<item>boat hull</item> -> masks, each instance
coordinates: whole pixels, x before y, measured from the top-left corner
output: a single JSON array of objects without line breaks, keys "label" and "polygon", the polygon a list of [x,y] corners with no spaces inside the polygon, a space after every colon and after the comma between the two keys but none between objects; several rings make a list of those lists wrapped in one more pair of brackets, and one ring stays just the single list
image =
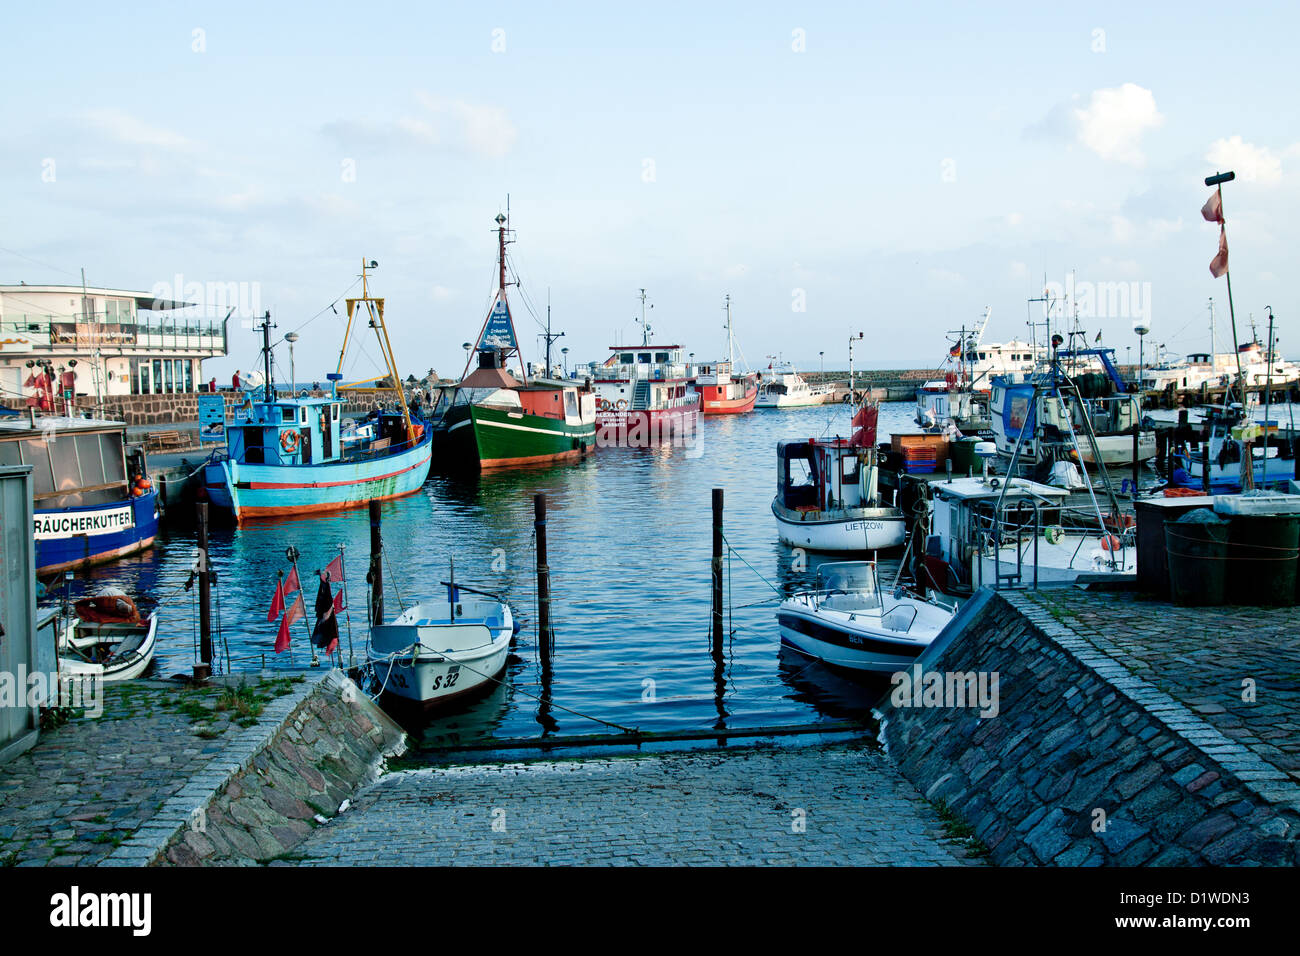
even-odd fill
[{"label": "boat hull", "polygon": [[416,445],[390,455],[357,461],[304,465],[265,465],[237,462],[227,459],[210,462],[205,469],[205,489],[212,504],[232,513],[237,521],[336,511],[364,505],[371,500],[388,500],[412,494],[424,484],[430,468],[432,440],[431,429],[427,429]]},{"label": "boat hull", "polygon": [[[61,678],[76,680],[81,679],[95,679],[105,681],[117,681],[134,679],[143,675],[152,663],[156,640],[157,618],[156,613],[139,625],[107,625],[99,630],[94,623],[78,622],[72,626],[65,646],[60,649],[58,668]],[[115,653],[102,663],[94,663],[81,659],[67,644],[89,647],[97,643],[96,636],[104,637],[106,632],[126,635],[126,642],[138,635],[141,640],[128,651]]]},{"label": "boat hull", "polygon": [[646,447],[660,445],[691,443],[698,438],[698,425],[700,405],[696,403],[660,409],[640,410],[627,409],[598,411],[596,424],[601,445],[608,447]]},{"label": "boat hull", "polygon": [[883,550],[900,546],[906,539],[906,521],[902,511],[892,508],[861,508],[830,511],[800,512],[785,508],[774,500],[771,508],[777,521],[780,540],[787,545],[825,552],[859,552]]},{"label": "boat hull", "polygon": [[390,670],[387,659],[373,660],[376,677],[383,688],[383,696],[428,710],[443,708],[463,700],[494,685],[506,667],[512,635],[507,631],[497,635],[487,652],[474,655],[455,653],[454,658],[436,653],[422,647],[417,655],[393,658]]},{"label": "boat hull", "polygon": [[833,666],[859,671],[890,673],[906,670],[929,644],[930,640],[917,640],[837,627],[813,614],[783,605],[778,614],[778,625],[782,641],[799,651]]},{"label": "boat hull", "polygon": [[830,394],[830,391],[818,394],[811,393],[797,396],[784,395],[780,396],[761,395],[756,398],[755,408],[784,409],[819,406],[825,404]]},{"label": "boat hull", "polygon": [[526,465],[554,463],[577,460],[590,453],[596,445],[596,424],[592,422],[572,424],[562,420],[480,405],[461,405],[450,408],[444,418],[443,431],[446,453],[440,459],[453,468],[489,470]]},{"label": "boat hull", "polygon": [[37,510],[34,515],[34,536],[36,540],[36,574],[43,575],[104,563],[145,550],[154,544],[159,524],[156,493],[150,489],[143,495],[108,504],[46,511]]},{"label": "boat hull", "polygon": [[752,384],[741,397],[727,397],[728,389],[722,386],[695,386],[701,397],[701,414],[709,415],[743,414],[753,410],[758,394],[758,387]]}]

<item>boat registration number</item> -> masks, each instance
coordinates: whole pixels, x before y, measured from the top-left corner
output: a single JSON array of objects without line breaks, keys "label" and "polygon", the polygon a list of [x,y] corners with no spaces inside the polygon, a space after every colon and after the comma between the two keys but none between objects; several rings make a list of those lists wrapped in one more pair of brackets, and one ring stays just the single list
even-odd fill
[{"label": "boat registration number", "polygon": [[439,675],[435,677],[432,686],[432,690],[447,689],[454,687],[458,680],[459,674],[459,667],[454,665],[445,676]]}]

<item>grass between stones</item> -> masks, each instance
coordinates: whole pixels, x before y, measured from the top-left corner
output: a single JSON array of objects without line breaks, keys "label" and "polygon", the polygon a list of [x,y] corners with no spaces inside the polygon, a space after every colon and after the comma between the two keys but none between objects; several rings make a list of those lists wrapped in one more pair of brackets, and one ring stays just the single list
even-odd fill
[{"label": "grass between stones", "polygon": [[962,845],[969,856],[977,858],[987,857],[990,852],[988,848],[975,834],[974,828],[954,812],[946,801],[941,799],[933,803],[946,836]]}]

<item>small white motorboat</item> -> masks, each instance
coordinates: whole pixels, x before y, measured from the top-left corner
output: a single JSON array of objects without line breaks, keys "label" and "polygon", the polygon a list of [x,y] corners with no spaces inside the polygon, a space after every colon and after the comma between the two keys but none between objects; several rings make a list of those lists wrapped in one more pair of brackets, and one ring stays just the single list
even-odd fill
[{"label": "small white motorboat", "polygon": [[778,442],[778,487],[771,508],[776,519],[780,541],[789,545],[819,552],[866,552],[898,547],[906,538],[906,519],[902,509],[884,503],[879,487],[876,451],[868,445],[838,438]]},{"label": "small white motorboat", "polygon": [[141,676],[151,665],[156,641],[157,615],[142,616],[131,598],[115,588],[105,588],[93,596],[77,601],[60,638],[58,648],[58,668],[61,676],[76,679],[91,678],[106,681],[128,680]]},{"label": "small white motorboat", "polygon": [[831,665],[852,670],[891,673],[906,670],[955,615],[955,608],[918,599],[898,590],[889,596],[880,592],[875,562],[856,561],[827,563],[818,569],[816,589],[799,592],[782,602],[776,611],[782,641],[803,653]]},{"label": "small white motorboat", "polygon": [[499,597],[448,583],[448,601],[420,603],[407,608],[390,623],[372,626],[367,657],[375,680],[383,695],[419,704],[426,708],[439,707],[492,684],[504,670],[516,625],[510,608]]}]

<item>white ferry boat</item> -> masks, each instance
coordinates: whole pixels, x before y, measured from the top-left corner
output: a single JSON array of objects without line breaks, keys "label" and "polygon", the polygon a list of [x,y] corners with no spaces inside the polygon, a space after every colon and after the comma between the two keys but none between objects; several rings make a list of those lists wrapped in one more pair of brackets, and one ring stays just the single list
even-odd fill
[{"label": "white ferry boat", "polygon": [[755,408],[793,408],[823,405],[833,392],[833,385],[809,385],[789,362],[778,365],[769,364],[767,377],[761,381],[755,404]]}]

